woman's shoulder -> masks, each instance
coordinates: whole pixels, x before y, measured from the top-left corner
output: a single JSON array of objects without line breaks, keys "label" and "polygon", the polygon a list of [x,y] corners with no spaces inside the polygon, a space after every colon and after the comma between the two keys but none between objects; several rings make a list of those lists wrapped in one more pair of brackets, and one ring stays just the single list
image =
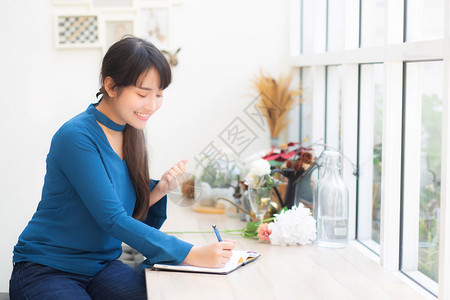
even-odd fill
[{"label": "woman's shoulder", "polygon": [[95,128],[96,122],[92,115],[84,111],[66,122],[61,126],[55,134],[53,138],[53,142],[60,140],[67,142],[73,142],[80,139],[92,139],[96,133]]},{"label": "woman's shoulder", "polygon": [[61,162],[66,162],[81,157],[80,155],[85,155],[89,153],[99,153],[104,146],[104,142],[102,142],[101,129],[96,120],[88,111],[81,113],[64,123],[53,136],[50,147],[49,153],[47,159],[54,160]]}]

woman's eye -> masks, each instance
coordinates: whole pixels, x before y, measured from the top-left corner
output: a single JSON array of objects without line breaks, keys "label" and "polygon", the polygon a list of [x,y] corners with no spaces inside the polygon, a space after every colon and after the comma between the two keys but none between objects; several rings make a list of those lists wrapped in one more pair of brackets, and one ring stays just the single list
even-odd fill
[{"label": "woman's eye", "polygon": [[138,96],[142,98],[146,97],[146,95],[144,95],[138,94]]},{"label": "woman's eye", "polygon": [[162,98],[163,96],[161,93],[160,95],[155,95],[159,98]]}]

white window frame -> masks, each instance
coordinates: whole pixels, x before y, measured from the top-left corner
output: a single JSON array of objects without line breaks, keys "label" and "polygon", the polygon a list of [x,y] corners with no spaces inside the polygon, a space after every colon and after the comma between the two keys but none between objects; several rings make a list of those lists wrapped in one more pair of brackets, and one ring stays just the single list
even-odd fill
[{"label": "white window frame", "polygon": [[[325,84],[325,65],[343,65],[343,119],[344,123],[342,127],[343,153],[356,163],[357,137],[355,127],[358,114],[352,111],[356,106],[358,98],[357,92],[358,65],[362,63],[384,63],[383,139],[381,225],[380,248],[380,264],[388,270],[398,271],[400,258],[400,226],[401,180],[402,120],[403,82],[403,63],[411,61],[444,60],[442,147],[440,240],[439,263],[439,290],[438,295],[440,299],[450,299],[450,211],[449,196],[450,162],[448,155],[450,148],[450,132],[449,127],[450,107],[449,103],[450,75],[450,12],[449,1],[444,1],[444,35],[442,39],[413,42],[403,42],[403,28],[404,0],[385,0],[385,46],[366,48],[359,48],[359,0],[345,0],[344,48],[343,52],[334,52],[299,55],[291,56],[292,67],[310,67],[311,76],[312,118],[311,132],[313,141],[323,138],[324,126]],[[350,199],[350,223],[353,227],[356,219],[355,208],[357,199]],[[350,195],[356,195],[350,173],[350,178],[343,178],[349,186]],[[300,0],[290,0],[298,4]],[[321,42],[324,37],[317,37]]]},{"label": "white window frame", "polygon": [[[413,62],[405,62],[405,90],[404,101],[406,107],[404,125],[405,129],[404,136],[404,149],[403,153],[404,157],[403,184],[403,222],[404,231],[402,238],[403,250],[408,249],[408,255],[402,254],[401,268],[408,276],[419,283],[434,294],[438,294],[438,284],[423,274],[418,270],[419,252],[419,228],[416,221],[420,216],[420,194],[421,172],[417,172],[421,167],[421,139],[420,139],[422,127],[422,87],[424,79],[421,70],[421,63],[427,63],[422,61],[417,63]],[[408,224],[416,224],[416,226],[408,226]]]},{"label": "white window frame", "polygon": [[329,146],[339,149],[342,143],[341,136],[339,130],[340,126],[342,122],[342,86],[341,80],[342,76],[342,66],[338,65],[330,65],[326,67],[326,116],[325,120],[326,124],[325,135],[325,143]]},{"label": "white window frame", "polygon": [[[371,64],[359,64],[360,87],[359,92],[360,99],[359,112],[359,118],[364,121],[359,123],[359,166],[358,203],[358,228],[357,237],[364,245],[379,255],[380,251],[380,245],[372,239],[373,223],[373,198],[362,201],[361,197],[364,195],[372,195],[373,191],[373,172],[374,168],[373,161],[374,137],[374,110],[375,102],[373,72],[375,65],[383,65],[379,63]],[[367,76],[365,81],[362,80],[363,76],[362,70],[363,66],[367,68],[368,73],[363,73]]]}]

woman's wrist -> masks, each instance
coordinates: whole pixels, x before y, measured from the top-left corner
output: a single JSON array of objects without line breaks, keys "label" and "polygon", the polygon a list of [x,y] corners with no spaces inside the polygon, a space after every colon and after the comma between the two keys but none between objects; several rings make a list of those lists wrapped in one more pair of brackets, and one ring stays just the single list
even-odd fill
[{"label": "woman's wrist", "polygon": [[149,205],[150,207],[157,202],[163,198],[166,194],[165,192],[161,191],[161,190],[158,183],[152,190],[150,193],[149,198]]},{"label": "woman's wrist", "polygon": [[197,251],[197,247],[195,246],[193,246],[186,257],[185,258],[183,262],[183,263],[191,265],[195,265],[197,261],[196,256]]}]

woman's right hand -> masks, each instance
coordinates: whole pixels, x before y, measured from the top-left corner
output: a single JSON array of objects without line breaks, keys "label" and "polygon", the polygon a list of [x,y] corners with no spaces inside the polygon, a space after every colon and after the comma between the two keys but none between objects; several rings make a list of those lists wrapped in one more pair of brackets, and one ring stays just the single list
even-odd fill
[{"label": "woman's right hand", "polygon": [[218,268],[222,267],[229,261],[232,254],[232,250],[236,242],[227,240],[227,241],[218,242],[202,246],[194,246],[186,257],[183,263],[195,266],[201,267]]}]

